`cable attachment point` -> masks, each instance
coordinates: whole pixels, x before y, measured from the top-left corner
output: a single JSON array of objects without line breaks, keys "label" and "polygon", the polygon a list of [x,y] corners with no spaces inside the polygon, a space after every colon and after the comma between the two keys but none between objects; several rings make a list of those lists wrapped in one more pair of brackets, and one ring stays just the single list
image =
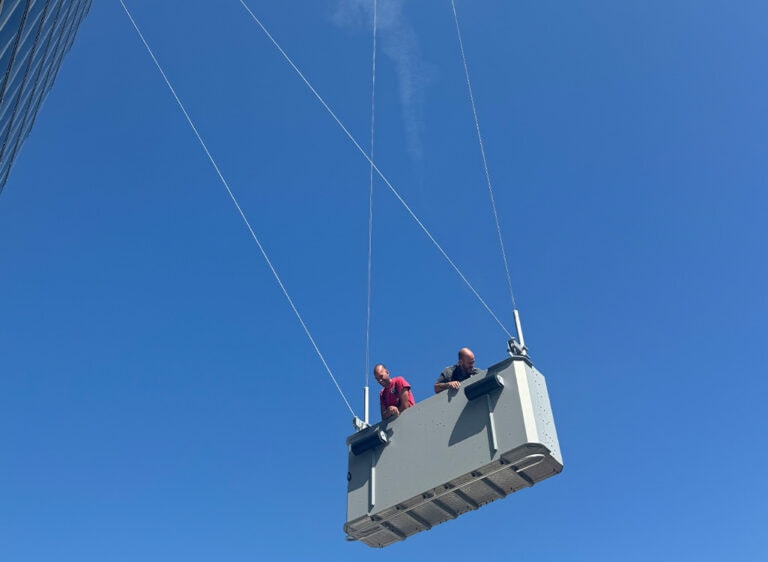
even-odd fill
[{"label": "cable attachment point", "polygon": [[526,346],[519,344],[513,336],[508,342],[508,346],[507,350],[510,356],[514,357],[517,356],[521,356],[528,357],[528,350]]},{"label": "cable attachment point", "polygon": [[356,431],[361,431],[366,428],[370,427],[370,424],[361,419],[356,416],[354,416],[353,421],[353,426],[355,427]]}]

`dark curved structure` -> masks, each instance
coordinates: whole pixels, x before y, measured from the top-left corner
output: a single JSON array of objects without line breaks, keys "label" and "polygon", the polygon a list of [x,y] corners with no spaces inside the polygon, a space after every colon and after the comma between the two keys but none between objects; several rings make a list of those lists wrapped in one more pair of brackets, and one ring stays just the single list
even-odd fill
[{"label": "dark curved structure", "polygon": [[0,0],[0,193],[4,188],[14,161],[23,143],[30,131],[43,101],[53,84],[64,56],[71,47],[80,24],[90,9],[92,0]]}]

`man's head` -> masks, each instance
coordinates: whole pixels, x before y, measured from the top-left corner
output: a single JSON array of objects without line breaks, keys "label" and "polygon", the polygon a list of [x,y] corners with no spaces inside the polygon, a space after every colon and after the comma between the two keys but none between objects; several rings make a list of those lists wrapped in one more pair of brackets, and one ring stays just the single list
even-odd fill
[{"label": "man's head", "polygon": [[464,372],[468,373],[472,371],[474,367],[475,361],[475,357],[473,353],[470,349],[465,347],[459,350],[458,355],[458,365]]},{"label": "man's head", "polygon": [[390,378],[388,369],[386,368],[384,364],[376,364],[373,370],[373,373],[375,378],[379,384],[386,388],[390,383]]}]

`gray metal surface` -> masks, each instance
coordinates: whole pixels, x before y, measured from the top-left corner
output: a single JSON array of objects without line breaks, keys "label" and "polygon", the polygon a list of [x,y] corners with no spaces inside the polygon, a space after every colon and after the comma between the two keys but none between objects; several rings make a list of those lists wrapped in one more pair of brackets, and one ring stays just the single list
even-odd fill
[{"label": "gray metal surface", "polygon": [[[386,431],[387,442],[354,454],[350,445],[348,483],[347,522],[344,527],[348,540],[359,540],[371,546],[383,547],[540,481],[561,472],[563,465],[544,377],[532,365],[527,357],[515,356],[490,367],[487,376],[501,375],[505,385],[471,401],[464,395],[464,388],[483,377],[473,377],[463,382],[460,391],[446,391],[420,402],[393,420],[377,424],[364,432]],[[348,444],[354,444],[366,436],[362,431],[347,438]]]}]

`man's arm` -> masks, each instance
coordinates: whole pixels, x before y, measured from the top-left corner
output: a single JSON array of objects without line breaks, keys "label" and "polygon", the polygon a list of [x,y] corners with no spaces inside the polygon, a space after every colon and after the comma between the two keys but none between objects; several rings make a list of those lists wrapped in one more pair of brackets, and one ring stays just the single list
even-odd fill
[{"label": "man's arm", "polygon": [[410,387],[404,387],[400,395],[399,400],[399,412],[402,413],[403,411],[411,406],[410,401]]},{"label": "man's arm", "polygon": [[452,377],[455,370],[455,366],[453,367],[446,367],[441,373],[436,382],[434,386],[434,390],[435,394],[436,394],[448,389],[457,389],[460,387],[460,383],[457,381],[451,381]]},{"label": "man's arm", "polygon": [[434,391],[436,394],[441,392],[447,389],[460,389],[460,381],[449,381],[447,382],[436,382],[434,386]]},{"label": "man's arm", "polygon": [[382,421],[393,417],[397,417],[400,413],[397,406],[390,406],[386,407],[382,406]]}]

